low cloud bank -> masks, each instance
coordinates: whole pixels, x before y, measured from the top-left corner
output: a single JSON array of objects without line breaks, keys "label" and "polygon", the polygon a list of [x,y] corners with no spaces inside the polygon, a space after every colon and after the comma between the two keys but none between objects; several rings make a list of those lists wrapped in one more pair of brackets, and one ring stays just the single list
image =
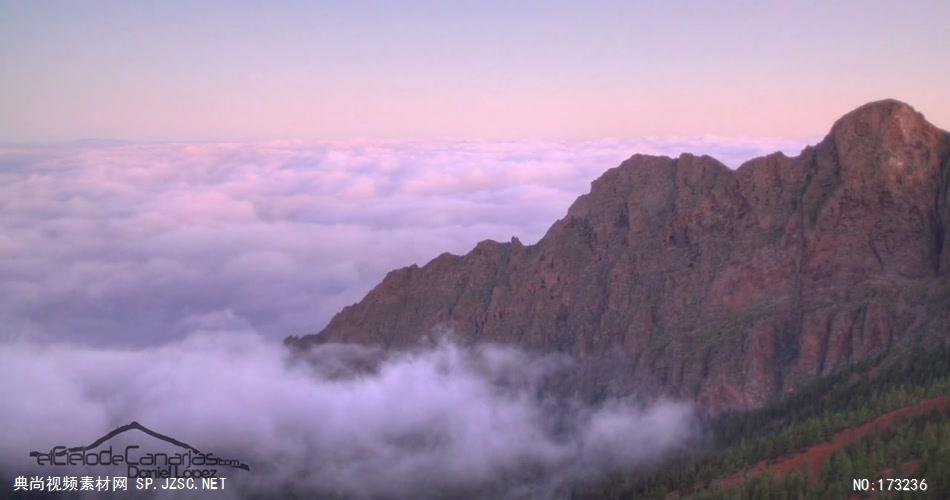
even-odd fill
[{"label": "low cloud bank", "polygon": [[152,429],[222,456],[237,457],[251,465],[251,471],[231,471],[231,495],[290,493],[353,498],[467,497],[504,498],[563,496],[565,484],[596,472],[652,461],[687,442],[696,430],[693,410],[685,404],[664,401],[647,407],[616,399],[592,408],[565,397],[545,396],[540,387],[546,377],[571,367],[569,358],[528,354],[511,348],[487,345],[467,350],[446,342],[415,352],[391,355],[358,346],[326,345],[301,358],[291,358],[280,344],[251,332],[203,332],[163,346],[127,350],[86,348],[18,341],[0,345],[0,420],[4,425],[4,439],[0,441],[0,468],[11,475],[29,472],[28,451],[59,445],[83,445],[117,426],[136,420]]},{"label": "low cloud bank", "polygon": [[514,235],[526,243],[534,242],[599,175],[636,152],[675,155],[685,151],[711,154],[734,166],[744,159],[778,149],[796,153],[803,141],[702,138],[572,142],[446,143],[408,143],[78,144],[53,147],[0,147],[0,325],[0,338],[63,340],[96,345],[146,346],[181,338],[197,328],[253,329],[273,338],[318,332],[341,307],[357,301],[392,268],[424,263],[444,251],[466,253],[481,239],[509,240]]}]

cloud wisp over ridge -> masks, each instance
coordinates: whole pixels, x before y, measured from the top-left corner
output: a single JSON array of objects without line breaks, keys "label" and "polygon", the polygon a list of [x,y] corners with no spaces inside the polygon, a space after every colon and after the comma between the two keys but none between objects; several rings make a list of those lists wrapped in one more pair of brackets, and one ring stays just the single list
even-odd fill
[{"label": "cloud wisp over ridge", "polygon": [[302,358],[292,360],[279,343],[251,332],[204,331],[162,346],[127,350],[7,341],[0,357],[0,398],[18,403],[4,406],[0,413],[6,432],[0,448],[0,469],[11,475],[31,472],[28,451],[90,440],[115,427],[133,420],[202,448],[250,464],[250,471],[231,471],[229,491],[238,495],[283,491],[311,495],[341,495],[347,498],[430,498],[457,495],[491,498],[562,497],[566,483],[596,472],[652,461],[690,441],[698,430],[691,406],[668,401],[645,406],[624,400],[609,400],[594,407],[563,396],[542,396],[539,390],[546,377],[571,367],[569,358],[529,354],[512,348],[488,345],[466,350],[447,341],[413,352],[389,355],[354,345],[324,345]]}]

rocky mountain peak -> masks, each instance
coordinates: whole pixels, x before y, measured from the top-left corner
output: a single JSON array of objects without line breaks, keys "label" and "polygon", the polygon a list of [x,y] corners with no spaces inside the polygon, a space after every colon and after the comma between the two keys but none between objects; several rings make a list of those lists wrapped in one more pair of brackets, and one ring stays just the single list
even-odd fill
[{"label": "rocky mountain peak", "polygon": [[905,143],[922,136],[921,131],[926,130],[928,135],[939,130],[927,121],[924,116],[910,105],[894,99],[885,99],[863,105],[846,114],[836,121],[832,128],[832,134],[837,142],[851,142],[857,139],[871,140],[880,144],[885,147],[894,143]]},{"label": "rocky mountain peak", "polygon": [[851,183],[860,185],[876,183],[878,188],[885,188],[892,193],[906,192],[906,184],[917,185],[931,181],[936,170],[942,167],[939,160],[947,155],[947,134],[928,122],[923,115],[907,104],[894,100],[884,100],[865,105],[847,114],[836,122],[828,139],[833,143],[843,173],[856,177]]}]

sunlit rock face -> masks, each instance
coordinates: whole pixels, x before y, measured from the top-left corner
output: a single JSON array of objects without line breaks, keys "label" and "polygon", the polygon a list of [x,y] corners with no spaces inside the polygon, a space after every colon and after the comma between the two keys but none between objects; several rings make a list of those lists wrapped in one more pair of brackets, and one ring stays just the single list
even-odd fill
[{"label": "sunlit rock face", "polygon": [[733,171],[712,157],[683,154],[677,158],[637,155],[604,173],[536,245],[484,241],[464,256],[443,254],[422,267],[413,266],[393,271],[360,302],[342,309],[320,334],[287,339],[298,348],[325,342],[351,342],[404,350],[448,330],[461,342],[490,341],[570,354],[578,362],[564,384],[591,399],[631,393],[650,398],[665,395],[695,400],[708,412],[755,407],[810,380],[863,359],[935,337],[947,338],[950,316],[950,137],[905,103],[890,100],[867,104],[838,119],[825,139],[791,158],[779,153],[751,160]]}]

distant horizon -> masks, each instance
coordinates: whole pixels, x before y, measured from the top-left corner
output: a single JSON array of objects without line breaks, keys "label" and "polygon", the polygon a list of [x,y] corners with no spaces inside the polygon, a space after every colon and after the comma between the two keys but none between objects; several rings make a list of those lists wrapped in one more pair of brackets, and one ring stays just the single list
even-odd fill
[{"label": "distant horizon", "polygon": [[237,144],[333,145],[414,144],[545,144],[621,143],[635,141],[655,141],[692,143],[707,142],[714,144],[725,142],[734,142],[779,141],[810,144],[820,141],[829,131],[820,133],[797,136],[770,136],[706,134],[686,135],[664,135],[610,136],[572,139],[563,138],[483,139],[476,138],[454,137],[427,139],[391,137],[382,138],[356,137],[342,139],[318,138],[280,137],[256,139],[130,139],[115,137],[79,137],[72,139],[41,141],[0,141],[0,147],[29,147],[89,145],[95,147],[103,146],[195,144],[193,145]]},{"label": "distant horizon", "polygon": [[[819,141],[830,132],[830,124],[845,114],[865,104],[896,98],[882,98],[865,101],[844,108],[824,124],[824,128],[817,127],[811,132],[787,134],[719,133],[713,131],[680,134],[672,132],[617,135],[555,136],[531,135],[506,137],[454,135],[436,136],[381,136],[365,135],[338,136],[332,134],[325,136],[268,135],[257,137],[222,136],[218,137],[165,137],[145,138],[129,136],[99,136],[95,135],[68,137],[7,139],[0,136],[0,147],[19,146],[57,146],[83,143],[148,144],[166,144],[277,143],[282,142],[308,144],[328,143],[343,144],[376,143],[423,143],[438,144],[461,143],[542,143],[546,142],[567,143],[583,143],[609,141],[620,142],[634,140],[681,140],[685,141],[704,140],[760,140]],[[895,99],[910,105],[923,114],[927,120],[943,130],[950,130],[950,126],[944,127],[923,109],[904,99]]]}]

